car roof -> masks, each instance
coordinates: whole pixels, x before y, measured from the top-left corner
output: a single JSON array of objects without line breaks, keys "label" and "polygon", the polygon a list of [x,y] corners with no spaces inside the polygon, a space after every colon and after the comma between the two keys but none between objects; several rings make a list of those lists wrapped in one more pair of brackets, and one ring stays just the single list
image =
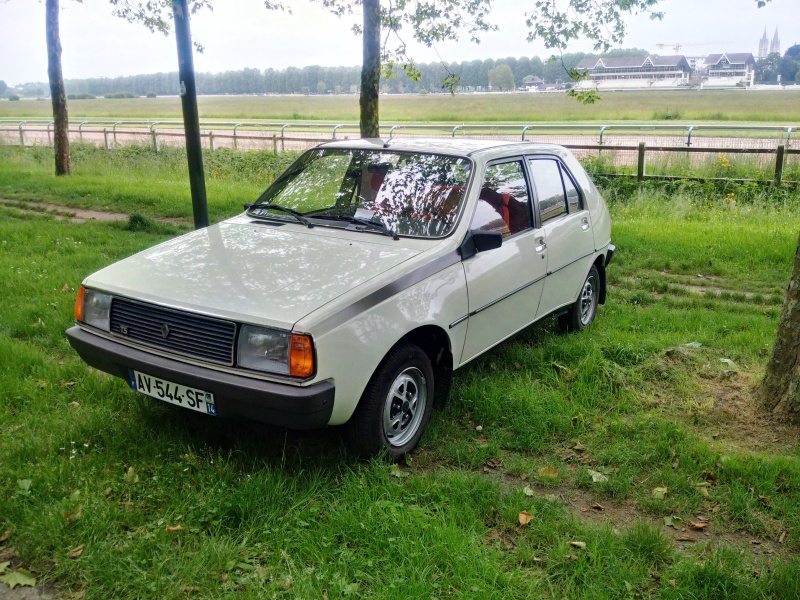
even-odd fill
[{"label": "car roof", "polygon": [[376,138],[334,141],[323,144],[319,147],[326,148],[375,150],[389,150],[415,152],[437,153],[455,156],[474,156],[478,154],[486,154],[488,159],[496,156],[540,152],[563,154],[567,151],[559,145],[491,139],[436,137],[415,137],[413,138],[393,138],[386,140]]}]

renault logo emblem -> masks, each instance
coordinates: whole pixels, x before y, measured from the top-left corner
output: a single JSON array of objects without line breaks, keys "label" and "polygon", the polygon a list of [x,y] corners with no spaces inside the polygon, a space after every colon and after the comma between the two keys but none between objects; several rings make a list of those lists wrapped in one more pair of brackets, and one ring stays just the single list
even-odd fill
[{"label": "renault logo emblem", "polygon": [[170,329],[168,323],[163,323],[161,327],[161,332],[163,339],[167,339],[170,333]]}]

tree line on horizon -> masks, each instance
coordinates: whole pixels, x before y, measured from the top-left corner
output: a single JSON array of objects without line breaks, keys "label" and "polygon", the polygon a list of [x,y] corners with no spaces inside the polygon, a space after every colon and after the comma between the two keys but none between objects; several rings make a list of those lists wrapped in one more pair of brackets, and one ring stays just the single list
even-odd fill
[{"label": "tree line on horizon", "polygon": [[[442,81],[451,73],[459,77],[460,87],[466,91],[490,86],[490,73],[495,70],[492,79],[506,84],[493,86],[502,88],[523,87],[526,77],[535,76],[550,84],[571,80],[566,69],[572,69],[584,58],[600,57],[600,54],[576,52],[563,54],[560,60],[546,61],[537,56],[529,57],[476,60],[449,63],[437,62],[416,64],[422,76],[419,81],[413,81],[402,69],[396,69],[394,78],[381,80],[381,93],[414,93],[437,92],[442,90]],[[206,95],[227,94],[305,94],[356,93],[360,84],[361,66],[327,67],[312,65],[304,67],[288,67],[284,69],[268,69],[247,68],[216,73],[200,72],[196,74],[198,93]],[[176,95],[178,90],[178,71],[118,77],[106,77],[65,79],[66,92],[73,97],[92,95],[96,97],[125,92],[138,96],[154,93],[158,95]],[[27,83],[16,87],[18,93],[25,96],[44,96],[47,83]],[[646,56],[647,51],[636,48],[613,49],[602,56]],[[504,65],[511,71],[512,80],[506,80]]]},{"label": "tree line on horizon", "polygon": [[[396,70],[395,77],[381,80],[381,93],[424,93],[441,91],[441,83],[451,72],[459,76],[461,89],[467,91],[491,86],[495,88],[507,89],[523,87],[526,78],[536,76],[549,84],[570,81],[566,69],[573,69],[583,58],[601,57],[600,53],[565,53],[560,60],[546,61],[537,56],[517,58],[513,57],[445,63],[439,62],[418,64],[422,76],[419,81],[412,81],[403,70]],[[197,73],[198,92],[205,95],[236,94],[308,94],[357,93],[360,82],[360,66],[325,67],[312,65],[300,68],[268,69],[247,68],[216,73]],[[177,94],[178,72],[160,72],[130,76],[69,79],[65,81],[67,93],[73,98],[140,96]],[[793,83],[800,66],[800,44],[789,48],[783,57],[776,53],[756,63],[756,82],[776,82],[779,72],[783,83]],[[8,87],[0,80],[0,97],[7,91],[23,97],[42,97],[46,95],[47,83],[37,82]],[[645,50],[634,48],[613,49],[602,56],[643,56],[648,54]]]}]

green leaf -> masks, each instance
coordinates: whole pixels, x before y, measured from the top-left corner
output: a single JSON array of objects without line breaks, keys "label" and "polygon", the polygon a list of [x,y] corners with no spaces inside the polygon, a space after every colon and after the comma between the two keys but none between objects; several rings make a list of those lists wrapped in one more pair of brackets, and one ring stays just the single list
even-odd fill
[{"label": "green leaf", "polygon": [[25,479],[21,480],[17,480],[18,488],[24,492],[29,492],[30,488],[32,484],[32,480],[28,479]]},{"label": "green leaf", "polygon": [[16,571],[8,573],[0,577],[0,582],[7,584],[12,590],[18,586],[25,586],[32,587],[36,585],[36,578],[34,577],[28,572],[23,569],[19,569]]},{"label": "green leaf", "polygon": [[657,487],[652,490],[652,497],[655,499],[664,499],[668,491],[668,487]]}]

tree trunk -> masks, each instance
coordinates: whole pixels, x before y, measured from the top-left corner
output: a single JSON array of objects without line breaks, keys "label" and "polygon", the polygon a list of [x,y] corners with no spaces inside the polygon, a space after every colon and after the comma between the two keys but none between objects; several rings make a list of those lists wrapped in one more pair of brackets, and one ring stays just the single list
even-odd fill
[{"label": "tree trunk", "polygon": [[71,166],[68,131],[68,118],[67,105],[61,63],[61,48],[59,28],[59,0],[46,0],[46,34],[48,61],[48,73],[54,120],[54,138],[55,172],[58,176],[71,174]]},{"label": "tree trunk", "polygon": [[800,420],[800,239],[798,239],[798,246],[794,259],[791,277],[787,291],[776,336],[775,344],[763,379],[756,390],[757,397],[764,408],[795,421]]},{"label": "tree trunk", "polygon": [[363,0],[363,60],[361,76],[360,109],[360,133],[363,138],[375,138],[380,137],[379,124],[379,90],[381,67],[380,36],[380,0]]}]

